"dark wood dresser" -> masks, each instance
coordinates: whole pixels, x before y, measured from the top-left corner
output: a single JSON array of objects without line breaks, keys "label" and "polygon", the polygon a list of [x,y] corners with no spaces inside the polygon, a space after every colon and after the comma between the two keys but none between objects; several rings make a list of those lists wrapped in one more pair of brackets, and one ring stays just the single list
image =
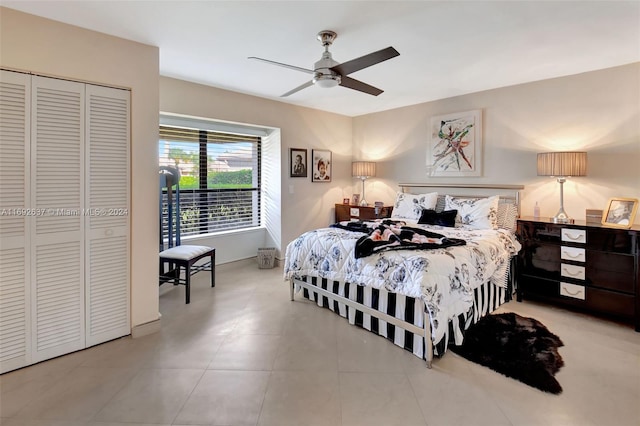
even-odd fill
[{"label": "dark wood dresser", "polygon": [[640,251],[640,227],[636,226],[631,229],[618,229],[578,221],[574,224],[556,224],[547,219],[536,219],[524,217],[517,221],[517,235],[523,247],[518,256],[516,276],[518,300],[527,299],[536,299],[578,309],[589,313],[606,316],[633,323],[636,331],[640,331],[639,265]]},{"label": "dark wood dresser", "polygon": [[386,218],[390,217],[392,210],[392,206],[384,206],[377,209],[373,206],[362,206],[342,204],[335,204],[335,222],[354,220],[373,220],[381,218]]}]

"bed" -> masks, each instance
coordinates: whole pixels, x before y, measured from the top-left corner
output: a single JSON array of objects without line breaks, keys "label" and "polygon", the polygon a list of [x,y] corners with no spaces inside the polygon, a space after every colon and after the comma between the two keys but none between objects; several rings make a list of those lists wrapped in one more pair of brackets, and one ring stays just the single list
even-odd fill
[{"label": "bed", "polygon": [[[460,345],[469,326],[511,299],[513,292],[512,266],[520,245],[515,237],[515,220],[519,213],[519,191],[524,188],[519,185],[459,185],[401,184],[390,220],[367,223],[344,223],[303,233],[286,247],[284,278],[289,281],[292,301],[296,290],[302,290],[304,297],[348,319],[350,323],[382,336],[426,361],[427,367],[431,368],[433,357],[443,355],[451,344]],[[397,235],[405,235],[401,241]]]}]

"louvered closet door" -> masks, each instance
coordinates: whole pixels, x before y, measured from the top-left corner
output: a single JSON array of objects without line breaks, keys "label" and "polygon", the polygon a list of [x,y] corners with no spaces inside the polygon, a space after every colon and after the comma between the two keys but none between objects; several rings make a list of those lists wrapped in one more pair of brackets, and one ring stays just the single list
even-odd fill
[{"label": "louvered closet door", "polygon": [[84,219],[83,215],[84,183],[84,84],[34,76],[32,81],[31,160],[32,207],[45,211],[44,215],[35,217],[32,226],[32,238],[31,255],[32,341],[33,363],[85,348],[84,307]]},{"label": "louvered closet door", "polygon": [[87,126],[86,180],[87,187],[86,203],[89,213],[86,217],[87,240],[86,287],[86,344],[89,346],[130,334],[130,305],[129,224],[130,201],[129,196],[129,154],[130,140],[129,115],[130,91],[88,85],[86,102]]},{"label": "louvered closet door", "polygon": [[30,339],[29,268],[29,219],[23,213],[28,213],[29,201],[29,123],[31,79],[30,75],[0,70],[0,374],[31,363]]}]

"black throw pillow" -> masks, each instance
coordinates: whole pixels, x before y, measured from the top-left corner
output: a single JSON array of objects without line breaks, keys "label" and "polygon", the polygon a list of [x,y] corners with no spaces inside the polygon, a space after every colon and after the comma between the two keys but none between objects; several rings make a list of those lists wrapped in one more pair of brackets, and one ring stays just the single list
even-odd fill
[{"label": "black throw pillow", "polygon": [[457,214],[457,210],[449,210],[439,213],[434,210],[430,209],[424,209],[418,222],[419,224],[423,224],[436,225],[448,227],[455,227],[455,221]]}]

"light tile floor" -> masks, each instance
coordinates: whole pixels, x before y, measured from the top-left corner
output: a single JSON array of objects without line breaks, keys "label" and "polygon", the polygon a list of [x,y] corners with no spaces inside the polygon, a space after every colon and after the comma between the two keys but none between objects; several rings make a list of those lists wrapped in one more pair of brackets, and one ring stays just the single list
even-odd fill
[{"label": "light tile floor", "polygon": [[124,338],[0,376],[0,425],[7,426],[222,425],[367,425],[430,425],[640,425],[640,335],[627,326],[539,304],[512,302],[499,309],[537,318],[563,339],[565,346],[560,351],[567,365],[556,375],[565,390],[560,396],[546,394],[475,364],[449,352],[428,370],[422,361],[384,339],[349,325],[346,320],[301,298],[292,303],[280,269],[258,269],[254,259],[218,266],[217,287],[209,288],[206,274],[195,275],[191,305],[184,305],[184,287],[161,286],[162,332],[136,339]]}]

